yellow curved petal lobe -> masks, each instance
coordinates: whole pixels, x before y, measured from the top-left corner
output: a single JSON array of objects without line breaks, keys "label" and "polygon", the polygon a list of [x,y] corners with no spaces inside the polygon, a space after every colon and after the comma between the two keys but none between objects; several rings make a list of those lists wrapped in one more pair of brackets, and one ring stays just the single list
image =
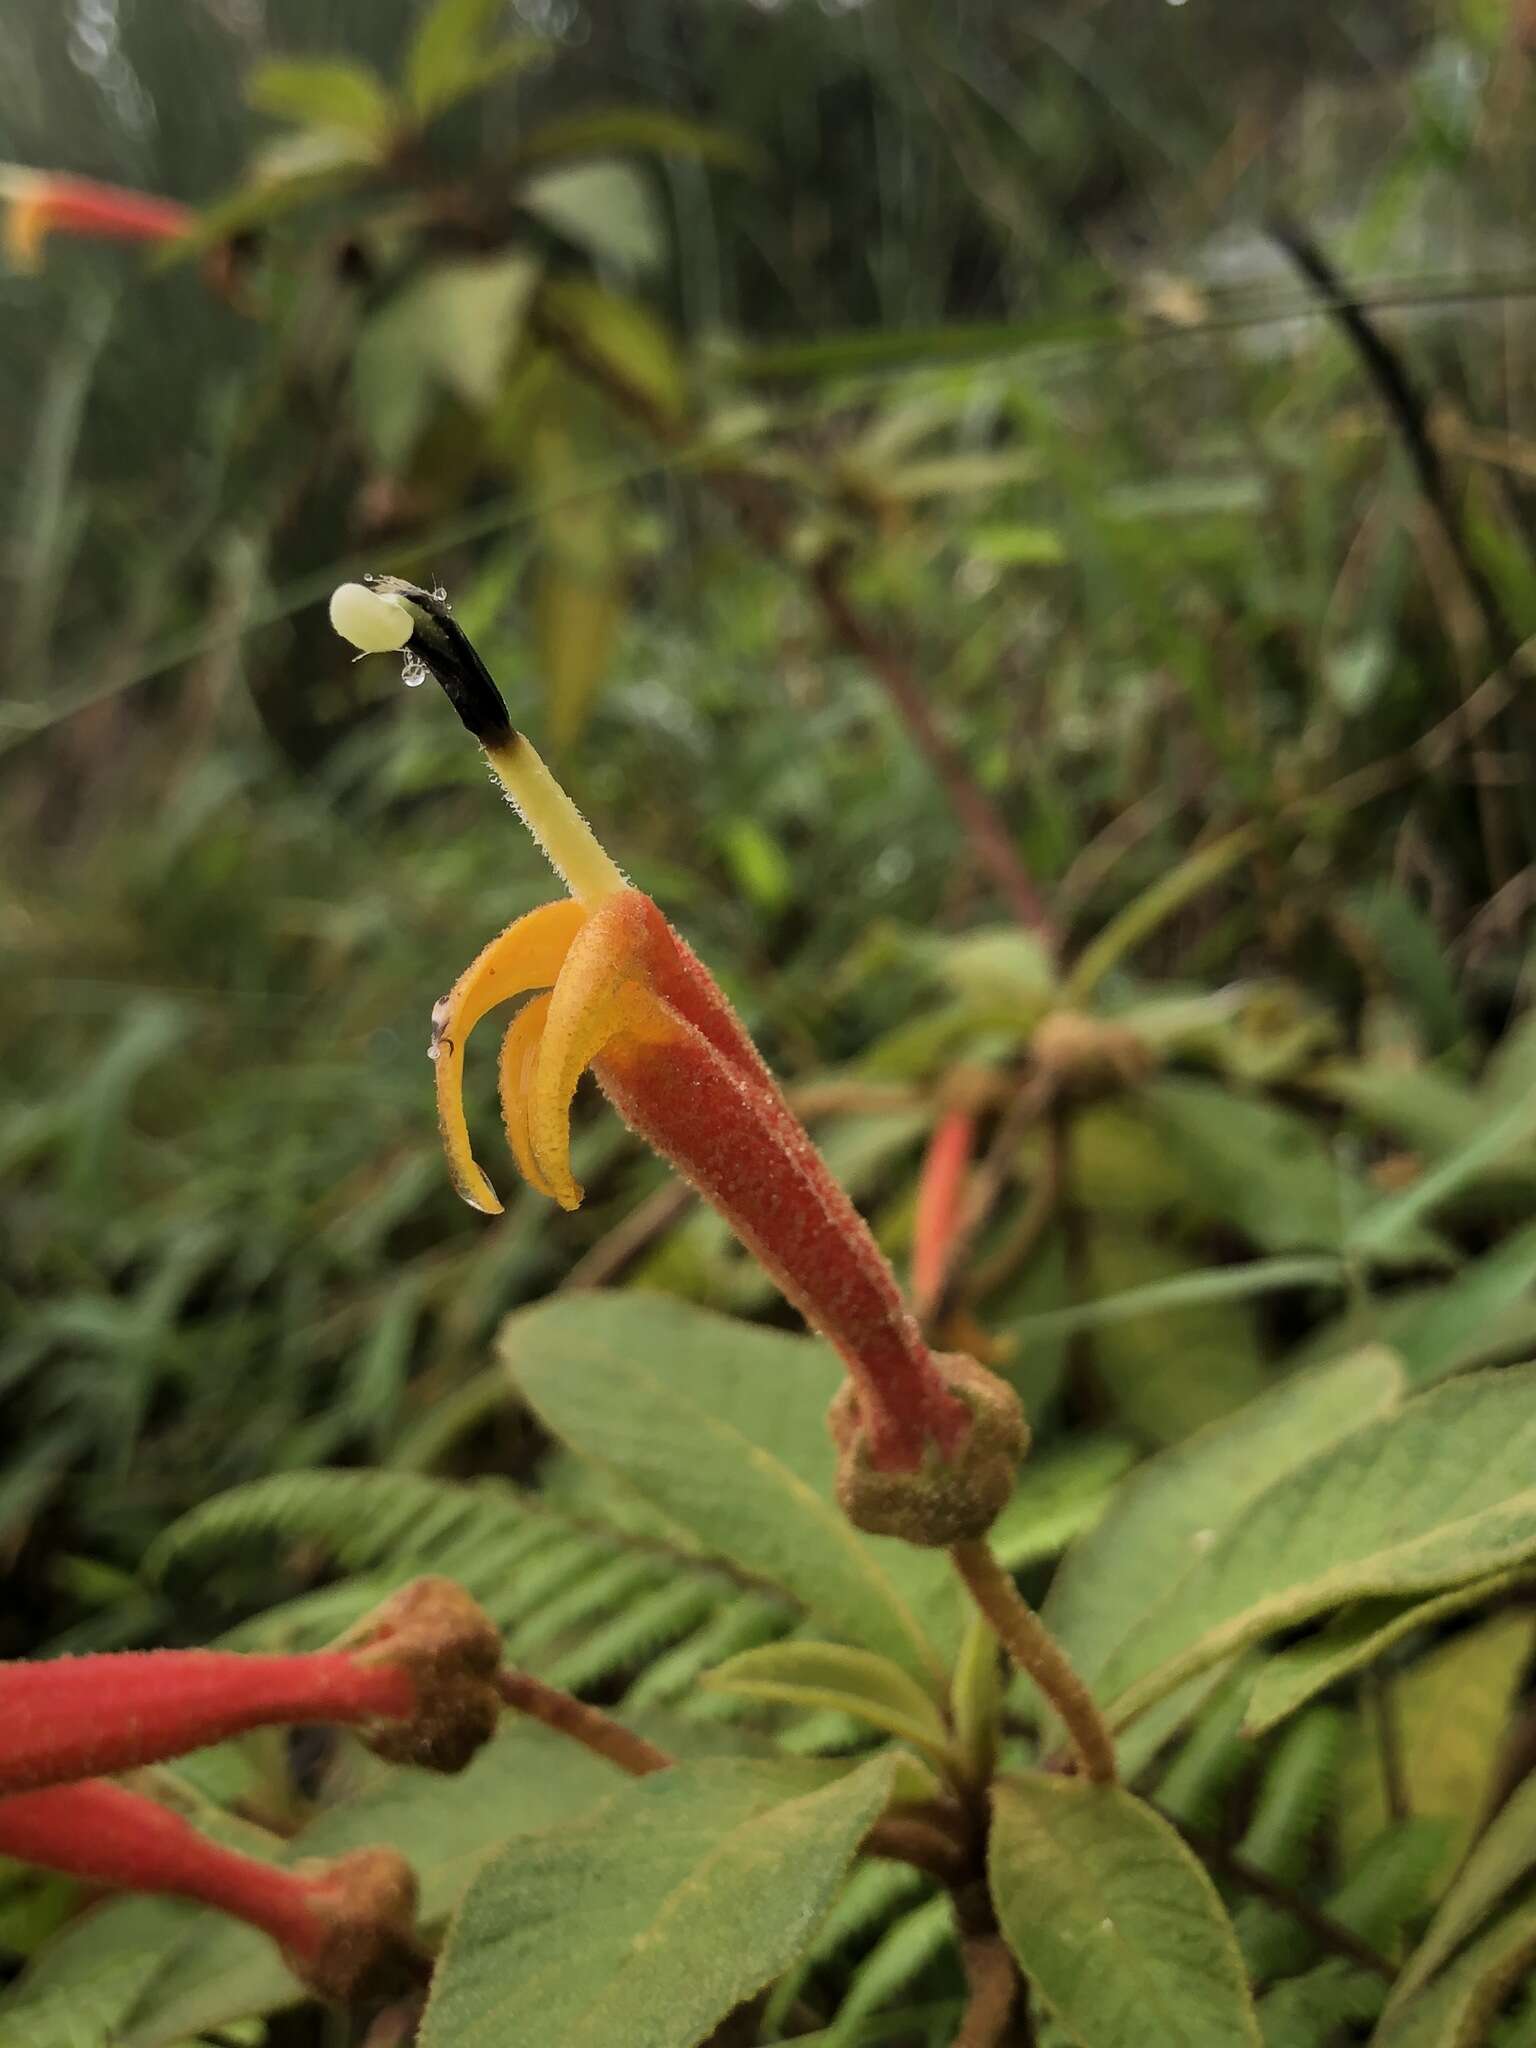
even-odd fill
[{"label": "yellow curved petal lobe", "polygon": [[569,898],[534,909],[515,921],[479,954],[433,1011],[431,1054],[434,1060],[439,1121],[452,1181],[458,1193],[473,1207],[489,1214],[501,1213],[502,1205],[483,1171],[474,1160],[462,1100],[464,1047],[472,1028],[494,1006],[532,991],[549,988],[558,978],[569,950],[591,915],[585,906]]},{"label": "yellow curved petal lobe", "polygon": [[645,929],[641,907],[645,900],[630,891],[609,897],[592,910],[571,945],[549,1001],[528,1108],[528,1127],[532,1153],[549,1188],[563,1208],[575,1209],[583,1197],[570,1169],[569,1106],[582,1072],[618,1037],[660,1043],[679,1034],[680,1027],[670,1010],[640,980]]},{"label": "yellow curved petal lobe", "polygon": [[500,1099],[507,1138],[522,1176],[535,1191],[553,1199],[557,1194],[542,1172],[533,1152],[529,1126],[530,1105],[539,1049],[552,998],[548,993],[531,998],[517,1013],[503,1039],[499,1064]]}]

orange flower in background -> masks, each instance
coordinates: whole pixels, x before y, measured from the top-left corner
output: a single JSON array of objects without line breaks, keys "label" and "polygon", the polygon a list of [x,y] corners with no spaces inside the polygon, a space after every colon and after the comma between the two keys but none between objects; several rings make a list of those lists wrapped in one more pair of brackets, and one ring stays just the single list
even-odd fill
[{"label": "orange flower in background", "polygon": [[390,577],[340,588],[332,600],[332,623],[363,652],[399,650],[411,669],[434,673],[572,894],[518,919],[480,954],[433,1013],[432,1050],[442,1131],[455,1187],[475,1208],[494,1214],[502,1207],[471,1149],[462,1100],[464,1047],[475,1025],[494,1007],[523,997],[503,1042],[499,1072],[503,1113],[514,1158],[529,1184],[570,1209],[582,1199],[570,1165],[569,1110],[580,1076],[589,1068],[620,1115],[719,1211],[787,1297],[842,1356],[855,1392],[860,1453],[880,1472],[908,1473],[956,1459],[974,1432],[974,1392],[968,1376],[930,1353],[869,1230],[827,1168],[717,983],[651,900],[628,884],[524,736],[513,729],[496,687],[440,597]]},{"label": "orange flower in background", "polygon": [[53,233],[114,240],[162,242],[181,238],[190,232],[196,221],[194,210],[175,201],[73,175],[15,165],[0,165],[0,203],[4,209],[2,237],[8,261],[17,269],[37,269],[47,237]]}]

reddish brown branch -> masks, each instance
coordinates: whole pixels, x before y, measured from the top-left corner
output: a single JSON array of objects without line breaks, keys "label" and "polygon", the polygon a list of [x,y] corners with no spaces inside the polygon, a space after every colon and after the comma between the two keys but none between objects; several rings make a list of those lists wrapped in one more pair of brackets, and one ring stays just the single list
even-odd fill
[{"label": "reddish brown branch", "polygon": [[1001,1936],[995,1932],[987,1935],[967,1935],[962,1938],[961,1951],[968,1989],[967,2002],[959,2032],[955,2036],[954,2048],[1005,2048],[1020,1986],[1017,1971],[1011,1954]]},{"label": "reddish brown branch", "polygon": [[498,1674],[497,1685],[504,1703],[573,1740],[631,1776],[645,1776],[671,1767],[675,1759],[599,1710],[526,1673],[506,1667]]}]

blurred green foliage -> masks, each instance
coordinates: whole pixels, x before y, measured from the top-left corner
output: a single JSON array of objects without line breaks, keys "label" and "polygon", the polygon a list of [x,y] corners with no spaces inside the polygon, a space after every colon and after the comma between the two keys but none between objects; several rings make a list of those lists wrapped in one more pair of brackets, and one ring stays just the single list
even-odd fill
[{"label": "blurred green foliage", "polygon": [[[425,8],[400,0],[204,0],[183,6],[10,0],[0,155],[168,193],[208,210],[206,247],[156,262],[55,239],[41,274],[1,276],[0,435],[11,485],[0,701],[1,1012],[0,1539],[10,1570],[0,1653],[201,1638],[300,1592],[326,1605],[336,1576],[470,1565],[428,1544],[353,1558],[298,1481],[297,1552],[178,1579],[163,1533],[224,1488],[337,1465],[406,1489],[490,1473],[546,1485],[475,1536],[489,1585],[533,1512],[549,1573],[506,1616],[567,1680],[671,1704],[699,1671],[792,1625],[775,1602],[636,1555],[617,1509],[556,1459],[487,1359],[508,1310],[594,1276],[772,1319],[767,1285],[603,1113],[581,1122],[577,1218],[521,1194],[494,1228],[454,1204],[438,1159],[424,1051],[429,1005],[488,935],[550,890],[440,706],[347,659],[322,619],[331,584],[365,567],[436,578],[613,851],[713,964],[899,1262],[907,1253],[925,1133],[959,1094],[978,1101],[986,1209],[939,1326],[1014,1374],[1067,1484],[1009,1560],[1036,1573],[1099,1512],[1127,1462],[1231,1415],[1294,1369],[1385,1343],[1415,1385],[1529,1354],[1536,1336],[1536,1142],[1526,964],[1536,840],[1514,665],[1467,588],[1358,357],[1262,228],[1278,204],[1325,242],[1428,396],[1458,532],[1519,640],[1534,617],[1530,56],[1507,9],[1476,0],[1328,8],[601,0]],[[1355,1753],[1366,1719],[1353,1692],[1290,1723],[1255,1771],[1212,1705],[1162,1784],[1245,1855],[1392,1940],[1438,1897],[1445,1842],[1413,1843],[1401,1896],[1358,1862],[1384,1818]],[[1055,912],[1061,959],[1015,929],[877,676],[827,642],[813,572],[827,561],[899,647]],[[861,2014],[956,1991],[942,1923],[888,1872],[863,1871],[807,1961]],[[1238,1927],[1286,2045],[1371,2004],[1258,1907]],[[1064,1012],[1130,1031],[1145,1059],[1033,1125],[1010,1108],[1041,1062],[1038,1026]],[[1324,1686],[1380,1660],[1426,1686],[1440,1622],[1348,1610]],[[778,507],[781,544],[766,556],[728,515],[720,474]],[[1484,1784],[1518,1696],[1508,1687],[1473,1762]],[[1288,1665],[1265,1685],[1299,1704],[1310,1680]]]}]

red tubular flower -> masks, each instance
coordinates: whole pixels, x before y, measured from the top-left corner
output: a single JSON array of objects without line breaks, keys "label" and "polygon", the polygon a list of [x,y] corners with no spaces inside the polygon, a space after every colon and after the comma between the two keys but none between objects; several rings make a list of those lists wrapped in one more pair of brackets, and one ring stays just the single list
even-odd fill
[{"label": "red tubular flower", "polygon": [[925,1320],[937,1305],[949,1275],[950,1261],[963,1218],[965,1186],[975,1138],[975,1117],[967,1110],[955,1109],[943,1115],[931,1133],[918,1185],[913,1247],[912,1290],[917,1311]]},{"label": "red tubular flower", "polygon": [[[507,1029],[500,1065],[503,1114],[514,1157],[529,1184],[571,1209],[582,1199],[570,1165],[569,1111],[577,1083],[588,1066],[622,1117],[709,1199],[809,1323],[834,1345],[849,1370],[852,1399],[833,1420],[846,1461],[891,1476],[926,1474],[941,1480],[949,1505],[924,1526],[977,1533],[997,1512],[998,1452],[1023,1427],[1010,1391],[967,1360],[936,1359],[926,1346],[884,1256],[793,1113],[722,991],[654,903],[627,883],[523,735],[512,729],[498,691],[441,597],[391,578],[340,588],[330,610],[336,629],[365,652],[399,650],[412,670],[433,672],[573,895],[520,917],[481,953],[434,1011],[432,1046],[443,1135],[455,1186],[471,1205],[493,1214],[502,1207],[471,1151],[462,1103],[463,1049],[475,1023],[500,1003],[531,996]],[[977,1451],[987,1464],[985,1511],[974,1483]]]},{"label": "red tubular flower", "polygon": [[389,1849],[364,1850],[308,1870],[276,1867],[210,1842],[180,1816],[121,1786],[96,1779],[0,1798],[0,1854],[114,1889],[187,1897],[249,1923],[276,1941],[298,1977],[323,1997],[355,1998],[410,1963],[415,1883],[404,1860]]},{"label": "red tubular flower", "polygon": [[3,238],[8,259],[16,268],[36,269],[47,236],[54,232],[105,239],[158,242],[178,239],[190,232],[197,218],[192,209],[178,202],[76,176],[15,165],[0,165],[0,201],[5,203]]},{"label": "red tubular flower", "polygon": [[476,1021],[495,1004],[547,987],[509,1026],[501,1057],[503,1112],[513,1152],[530,1184],[572,1209],[582,1200],[569,1160],[569,1110],[578,1080],[588,1065],[622,1117],[715,1205],[788,1298],[839,1351],[857,1388],[872,1461],[886,1469],[916,1471],[930,1442],[950,1457],[971,1429],[971,1411],[940,1374],[873,1238],[794,1115],[723,993],[648,896],[621,886],[589,909],[574,901],[551,904],[520,918],[478,957],[433,1014],[439,1115],[455,1185],[474,1206],[494,1212],[501,1206],[470,1151],[462,1103],[463,1046]]},{"label": "red tubular flower", "polygon": [[415,1686],[404,1668],[365,1664],[343,1652],[272,1656],[201,1650],[114,1653],[0,1666],[0,1793],[16,1792],[160,1762],[257,1727],[309,1721],[344,1723],[408,1719],[415,1707]]},{"label": "red tubular flower", "polygon": [[497,1629],[465,1592],[451,1581],[429,1577],[410,1582],[357,1625],[340,1648],[308,1654],[266,1655],[210,1650],[109,1653],[34,1663],[0,1664],[0,1795],[116,1772],[171,1758],[257,1727],[315,1721],[360,1725],[370,1746],[388,1759],[450,1772],[461,1769],[496,1728],[501,1705],[494,1677],[501,1658]]}]

